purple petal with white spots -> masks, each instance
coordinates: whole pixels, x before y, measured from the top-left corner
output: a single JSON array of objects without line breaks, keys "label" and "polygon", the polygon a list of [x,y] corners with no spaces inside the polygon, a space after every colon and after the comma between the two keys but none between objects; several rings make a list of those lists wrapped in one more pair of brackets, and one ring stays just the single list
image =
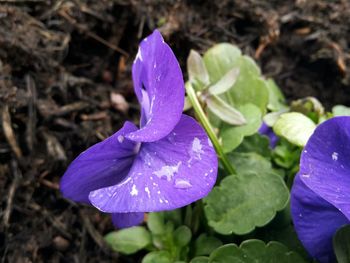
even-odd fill
[{"label": "purple petal with white spots", "polygon": [[319,125],[305,147],[301,157],[300,170],[301,180],[313,191],[319,196],[338,208],[350,221],[350,117],[335,117]]},{"label": "purple petal with white spots", "polygon": [[90,193],[89,198],[92,204],[102,211],[111,213],[130,212],[137,212],[169,210],[184,206],[204,197],[209,193],[215,183],[217,175],[217,157],[214,149],[205,132],[199,124],[192,118],[183,114],[180,122],[168,136],[156,142],[142,144],[140,151],[135,160],[129,174],[124,181],[113,186],[97,190]]},{"label": "purple petal with white spots", "polygon": [[301,179],[299,173],[295,178],[291,193],[291,209],[293,221],[296,231],[300,240],[311,256],[317,259],[322,263],[328,263],[335,262],[335,258],[332,247],[332,239],[337,229],[343,225],[348,224],[349,220],[334,206],[317,195],[304,184]]},{"label": "purple petal with white spots", "polygon": [[144,213],[115,213],[113,214],[112,215],[112,219],[113,225],[117,228],[125,228],[130,227],[141,224],[143,221],[144,217]]},{"label": "purple petal with white spots", "polygon": [[141,129],[126,135],[131,140],[141,142],[150,142],[158,140],[169,134],[180,120],[184,104],[184,83],[182,73],[180,67],[176,58],[170,47],[165,43],[159,31],[155,30],[152,34],[143,40],[140,45],[138,53],[133,65],[132,73],[135,92],[141,105]]},{"label": "purple petal with white spots", "polygon": [[113,185],[123,180],[128,173],[134,159],[136,143],[125,138],[125,135],[137,129],[135,125],[127,121],[120,130],[105,140],[92,146],[82,153],[72,162],[63,176],[60,183],[60,189],[64,197],[68,198],[75,201],[89,203],[88,195],[92,191],[104,187]]}]

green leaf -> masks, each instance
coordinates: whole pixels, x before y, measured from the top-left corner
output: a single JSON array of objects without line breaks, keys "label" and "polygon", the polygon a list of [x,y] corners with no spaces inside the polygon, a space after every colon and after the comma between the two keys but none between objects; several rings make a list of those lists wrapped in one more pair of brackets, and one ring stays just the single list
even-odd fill
[{"label": "green leaf", "polygon": [[149,253],[142,259],[142,263],[173,263],[173,261],[169,253],[170,252],[164,251],[154,251]]},{"label": "green leaf", "polygon": [[247,104],[242,106],[237,109],[243,114],[247,122],[247,124],[240,126],[233,127],[228,125],[224,125],[221,127],[219,136],[221,136],[223,149],[226,153],[231,151],[241,144],[245,136],[250,136],[257,132],[260,127],[262,122],[261,117],[262,119],[261,111],[255,105],[251,104]]},{"label": "green leaf", "polygon": [[191,50],[189,56],[187,60],[187,68],[190,81],[196,83],[198,80],[203,88],[207,85],[209,84],[209,75],[203,60],[199,53],[193,50]]},{"label": "green leaf", "polygon": [[303,114],[296,112],[292,112],[288,113],[282,114],[276,122],[273,127],[274,132],[279,136],[283,137],[293,144],[304,147],[307,142],[309,138],[315,130],[316,126],[314,122]]},{"label": "green leaf", "polygon": [[215,95],[210,95],[206,98],[206,102],[208,107],[212,113],[213,113],[223,121],[229,124],[234,125],[242,125],[246,124],[246,121],[244,117],[241,112],[240,112],[231,106],[219,97]]},{"label": "green leaf", "polygon": [[283,94],[273,79],[267,79],[266,82],[269,94],[269,101],[267,106],[270,111],[279,111],[286,108],[285,99],[284,95]]},{"label": "green leaf", "polygon": [[332,112],[334,116],[350,116],[350,108],[343,105],[337,105],[332,108]]},{"label": "green leaf", "polygon": [[242,56],[241,51],[236,47],[226,43],[222,43],[213,47],[206,52],[204,56],[204,62],[208,71],[210,79],[210,83],[216,83],[231,70],[234,68],[238,68],[240,72],[236,81],[232,88],[224,94],[223,98],[231,105],[235,107],[249,103],[256,105],[263,113],[265,113],[269,95],[267,85],[260,75],[260,70],[254,61],[249,56]]},{"label": "green leaf", "polygon": [[219,95],[224,93],[230,89],[235,83],[238,77],[239,73],[239,69],[235,68],[233,68],[224,75],[218,82],[211,86],[210,86],[208,90],[210,94],[215,95]]},{"label": "green leaf", "polygon": [[216,238],[217,237],[209,236],[205,233],[204,233],[200,235],[195,242],[195,255],[198,256],[208,255],[214,250],[222,245],[222,241]]},{"label": "green leaf", "polygon": [[151,237],[149,232],[143,227],[139,226],[128,228],[117,231],[112,232],[106,235],[104,238],[107,244],[111,246],[113,250],[126,254],[132,254],[142,249],[151,244]]},{"label": "green leaf", "polygon": [[164,216],[163,212],[153,212],[148,214],[147,225],[149,230],[154,234],[163,234],[165,231],[165,227]]},{"label": "green leaf", "polygon": [[174,232],[173,234],[174,238],[174,242],[176,246],[180,247],[184,247],[185,246],[190,242],[192,235],[191,230],[186,226],[185,225],[178,227]]},{"label": "green leaf", "polygon": [[256,133],[251,136],[245,137],[244,140],[235,151],[238,152],[245,153],[254,152],[259,154],[264,157],[269,159],[271,156],[271,150],[269,146],[269,140],[267,136],[259,135],[261,134]]},{"label": "green leaf", "polygon": [[208,263],[209,261],[209,257],[199,256],[201,257],[196,257],[191,260],[190,263]]},{"label": "green leaf", "polygon": [[228,244],[221,247],[217,249],[210,255],[209,259],[209,263],[228,263],[232,262],[249,263],[297,263],[305,263],[304,259],[296,253],[292,251],[289,251],[289,249],[280,243],[272,241],[265,245],[265,243],[259,240],[252,239],[243,242],[239,247],[234,244]]},{"label": "green leaf", "polygon": [[338,263],[349,263],[350,261],[350,225],[346,225],[337,230],[337,231],[333,238],[333,244],[334,250]]},{"label": "green leaf", "polygon": [[227,235],[232,233],[240,235],[246,234],[252,231],[256,227],[260,227],[266,225],[273,219],[277,212],[285,208],[288,202],[289,196],[288,190],[281,176],[272,169],[270,162],[259,155],[254,153],[243,154],[234,153],[231,157],[234,161],[237,174],[228,176],[221,181],[219,186],[214,187],[211,193],[204,199],[205,205],[205,213],[208,220],[208,224],[218,233]]}]

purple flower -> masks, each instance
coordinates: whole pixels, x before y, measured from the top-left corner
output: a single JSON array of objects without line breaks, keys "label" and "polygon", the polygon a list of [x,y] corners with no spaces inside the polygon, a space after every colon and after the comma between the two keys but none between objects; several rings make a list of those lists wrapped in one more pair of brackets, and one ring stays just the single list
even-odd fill
[{"label": "purple flower", "polygon": [[258,131],[258,133],[262,135],[266,135],[269,139],[271,148],[275,148],[279,139],[276,135],[271,127],[267,126],[265,122],[263,122]]},{"label": "purple flower", "polygon": [[326,121],[318,126],[305,147],[301,157],[300,166],[300,170],[295,179],[291,193],[291,206],[293,222],[299,238],[311,256],[323,263],[330,262],[335,262],[332,246],[332,239],[337,229],[345,224],[349,224],[350,216],[350,117],[337,117]]},{"label": "purple flower", "polygon": [[110,137],[103,141],[94,145],[79,155],[71,164],[61,180],[61,190],[64,196],[75,201],[91,204],[103,212],[111,213],[114,224],[118,227],[130,227],[143,221],[143,212],[149,212],[175,209],[189,204],[206,196],[210,191],[215,183],[217,174],[217,156],[210,141],[202,127],[192,118],[182,114],[184,102],[184,84],[181,70],[175,56],[158,31],[154,31],[150,36],[142,41],[132,69],[132,73],[135,92],[141,107],[141,124],[139,129],[132,123],[126,122],[122,128]]}]

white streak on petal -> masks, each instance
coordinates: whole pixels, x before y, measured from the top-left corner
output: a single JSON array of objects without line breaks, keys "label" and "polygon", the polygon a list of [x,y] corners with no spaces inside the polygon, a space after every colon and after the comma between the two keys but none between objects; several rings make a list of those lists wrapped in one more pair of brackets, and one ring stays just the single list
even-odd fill
[{"label": "white streak on petal", "polygon": [[131,196],[137,196],[138,194],[138,189],[137,191],[135,183],[132,187],[132,191],[130,192]]},{"label": "white streak on petal", "polygon": [[333,152],[332,155],[332,160],[337,161],[338,159],[338,153],[337,152]]},{"label": "white streak on petal", "polygon": [[164,177],[169,181],[171,180],[175,173],[177,173],[179,168],[182,163],[180,160],[177,165],[171,166],[167,165],[162,167],[160,170],[153,172],[158,178],[164,178]]}]

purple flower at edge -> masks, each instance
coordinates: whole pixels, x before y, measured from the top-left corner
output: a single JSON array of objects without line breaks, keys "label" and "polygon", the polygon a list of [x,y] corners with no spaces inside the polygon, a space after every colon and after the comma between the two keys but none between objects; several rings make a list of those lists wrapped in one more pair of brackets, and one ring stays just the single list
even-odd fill
[{"label": "purple flower at edge", "polygon": [[71,163],[60,182],[60,189],[65,197],[75,201],[91,204],[103,212],[112,214],[113,223],[117,227],[128,227],[142,223],[144,212],[150,212],[175,209],[189,204],[206,196],[215,184],[218,165],[217,156],[209,139],[202,127],[192,118],[182,113],[184,102],[184,85],[182,73],[175,56],[158,31],[155,31],[141,42],[138,53],[132,68],[132,74],[135,92],[138,100],[141,105],[141,120],[139,129],[132,122],[126,122],[120,130],[105,140],[92,146],[82,153]]},{"label": "purple flower at edge", "polygon": [[267,126],[267,125],[264,121],[257,132],[262,135],[266,135],[269,139],[270,145],[271,148],[275,148],[279,139],[276,135],[271,127]]},{"label": "purple flower at edge", "polygon": [[332,239],[336,231],[342,226],[350,223],[350,117],[335,117],[319,125],[309,140],[302,153],[300,163],[300,170],[295,178],[291,193],[291,204],[292,216],[295,228],[299,238],[310,255],[318,260],[322,263],[335,262],[335,258],[332,246]]}]

